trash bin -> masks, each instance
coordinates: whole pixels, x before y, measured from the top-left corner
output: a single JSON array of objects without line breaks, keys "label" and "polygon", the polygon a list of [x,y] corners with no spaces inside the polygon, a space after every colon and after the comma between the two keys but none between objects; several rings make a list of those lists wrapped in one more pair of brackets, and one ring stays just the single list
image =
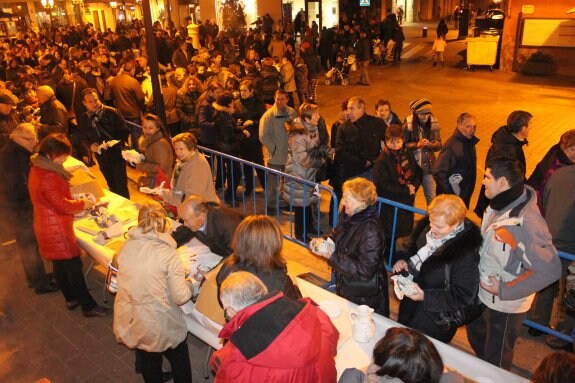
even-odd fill
[{"label": "trash bin", "polygon": [[426,27],[422,27],[422,37],[425,38],[427,37],[428,28]]},{"label": "trash bin", "polygon": [[493,66],[496,64],[498,49],[498,45],[500,38],[499,34],[494,36],[485,36],[473,38],[469,38],[466,40],[467,44],[467,69],[470,69],[474,65],[482,65],[489,66],[490,70],[493,70]]}]

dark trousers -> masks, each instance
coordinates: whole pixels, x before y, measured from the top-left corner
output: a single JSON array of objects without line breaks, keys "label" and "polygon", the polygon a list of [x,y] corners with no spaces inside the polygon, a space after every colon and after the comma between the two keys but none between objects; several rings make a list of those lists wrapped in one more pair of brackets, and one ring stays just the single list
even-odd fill
[{"label": "dark trousers", "polygon": [[505,313],[494,310],[487,307],[479,318],[467,325],[467,338],[474,351],[478,357],[494,365],[507,370],[511,370],[515,343],[526,315],[526,313]]},{"label": "dark trousers", "polygon": [[95,307],[97,304],[89,292],[85,280],[82,267],[82,262],[80,257],[76,257],[68,260],[57,260],[53,261],[54,275],[67,302],[78,301],[81,306],[83,311],[88,311]]},{"label": "dark trousers", "polygon": [[139,151],[139,139],[143,134],[141,127],[142,122],[140,118],[125,118],[126,121],[131,122],[131,124],[127,124],[129,128],[130,132],[130,135],[131,145],[134,150]]},{"label": "dark trousers", "polygon": [[162,383],[162,357],[165,356],[168,360],[171,366],[174,383],[192,383],[192,373],[190,364],[188,347],[185,339],[175,348],[169,348],[162,352],[150,352],[139,349],[135,349],[142,362],[142,373],[145,383]]},{"label": "dark trousers", "polygon": [[[262,149],[261,144],[255,148],[250,148],[242,152],[241,157],[245,160],[252,162],[256,164],[264,166],[264,162]],[[244,165],[245,190],[248,195],[254,189],[255,185],[253,173],[254,172],[254,168],[246,165]],[[261,169],[255,168],[255,170],[261,186],[265,189],[265,171]]]},{"label": "dark trousers", "polygon": [[[226,202],[232,202],[232,197],[235,193],[240,183],[242,174],[241,173],[241,168],[238,162],[226,158],[222,158],[221,163],[224,171],[226,183],[227,183],[224,195]],[[237,154],[233,154],[231,155],[237,156]]]},{"label": "dark trousers", "polygon": [[168,131],[170,135],[170,137],[174,137],[178,134],[182,132],[182,128],[181,121],[177,121],[177,122],[169,124],[167,124]]},{"label": "dark trousers", "polygon": [[307,235],[317,235],[317,232],[314,234],[314,230],[312,222],[313,218],[311,206],[305,207],[293,206],[294,216],[294,231],[296,236],[302,236],[304,233],[304,227]]},{"label": "dark trousers", "polygon": [[126,166],[125,162],[121,159],[114,163],[99,163],[100,170],[105,178],[108,185],[109,190],[128,199],[130,199]]}]

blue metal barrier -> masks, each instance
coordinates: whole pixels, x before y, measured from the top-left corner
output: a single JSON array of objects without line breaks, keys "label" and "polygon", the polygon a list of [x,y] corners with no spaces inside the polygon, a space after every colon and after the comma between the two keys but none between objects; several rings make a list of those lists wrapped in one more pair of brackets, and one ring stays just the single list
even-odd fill
[{"label": "blue metal barrier", "polygon": [[[235,192],[238,186],[242,186],[242,190],[245,190],[246,182],[246,177],[250,177],[255,190],[256,180],[255,169],[265,172],[265,178],[264,192],[260,199],[264,204],[264,214],[269,214],[268,207],[274,206],[274,216],[280,223],[282,215],[281,211],[282,205],[282,182],[277,182],[278,190],[275,201],[268,201],[268,195],[267,191],[268,179],[271,176],[280,178],[284,184],[289,183],[289,201],[285,201],[288,205],[282,209],[289,213],[289,221],[290,227],[289,234],[284,234],[285,238],[291,241],[307,247],[307,234],[321,236],[320,224],[322,215],[320,210],[322,197],[331,197],[334,201],[335,206],[338,206],[338,200],[333,190],[326,186],[290,175],[286,173],[244,160],[203,146],[198,146],[198,150],[207,157],[212,169],[219,173],[216,183],[216,189],[220,191],[220,195],[224,203],[228,203],[233,207],[241,208],[245,213],[258,214],[258,197],[254,190],[250,196],[242,194],[238,197]],[[318,197],[318,202],[312,205],[317,207],[317,220],[313,221],[317,231],[309,234],[305,224],[302,238],[296,238],[293,223],[293,191],[294,183],[301,185],[304,190],[304,206],[307,202],[307,191],[311,188]],[[231,180],[231,200],[226,200],[225,189],[226,178],[224,170],[223,161],[229,162],[226,166],[230,166]],[[233,182],[237,177],[233,177],[238,168],[241,173],[240,181],[237,185]],[[337,209],[333,214],[333,224],[337,225]],[[303,209],[303,221],[306,222],[307,211]]]}]

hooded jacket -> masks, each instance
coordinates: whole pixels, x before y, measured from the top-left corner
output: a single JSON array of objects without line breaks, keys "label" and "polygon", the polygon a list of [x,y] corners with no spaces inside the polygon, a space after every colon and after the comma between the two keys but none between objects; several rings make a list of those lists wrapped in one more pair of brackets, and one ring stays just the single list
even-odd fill
[{"label": "hooded jacket", "polygon": [[224,326],[219,336],[228,341],[221,350],[215,352],[209,364],[216,373],[215,383],[227,382],[240,383],[246,382],[287,383],[331,383],[337,381],[337,374],[334,358],[337,352],[337,341],[340,335],[327,316],[309,299],[294,300],[284,297],[282,293],[276,293],[259,302],[247,307],[236,314],[229,323]]},{"label": "hooded jacket", "polygon": [[74,214],[84,211],[84,201],[72,199],[68,180],[73,176],[60,165],[54,163],[44,156],[39,154],[31,156],[32,166],[28,180],[28,188],[34,209],[34,229],[39,247],[39,251],[42,257],[48,260],[67,260],[81,256],[81,251],[76,239],[73,226]]},{"label": "hooded jacket", "polygon": [[[318,169],[324,162],[319,150],[320,146],[318,128],[307,123],[299,118],[297,118],[288,132],[289,136],[288,141],[288,155],[285,172],[288,174],[308,181],[315,182]],[[315,187],[294,181],[292,182],[283,182],[282,198],[288,202],[291,200],[294,206],[309,206],[317,202],[317,197],[314,193],[314,188]]]},{"label": "hooded jacket", "polygon": [[483,218],[481,230],[484,241],[480,252],[481,256],[479,267],[481,278],[486,281],[490,275],[500,277],[499,294],[495,296],[483,289],[479,289],[479,298],[485,305],[494,310],[506,313],[524,313],[530,309],[535,293],[558,280],[561,275],[561,264],[546,224],[538,209],[536,202],[535,191],[529,186],[525,186],[521,196],[499,211],[488,207]]}]

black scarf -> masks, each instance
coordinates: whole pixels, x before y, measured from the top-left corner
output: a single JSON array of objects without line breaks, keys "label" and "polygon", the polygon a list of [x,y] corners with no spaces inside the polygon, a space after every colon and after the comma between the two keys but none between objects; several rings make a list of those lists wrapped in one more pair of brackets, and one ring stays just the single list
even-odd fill
[{"label": "black scarf", "polygon": [[524,190],[524,185],[522,182],[500,193],[491,199],[489,205],[493,210],[501,210],[507,206],[521,196]]}]

